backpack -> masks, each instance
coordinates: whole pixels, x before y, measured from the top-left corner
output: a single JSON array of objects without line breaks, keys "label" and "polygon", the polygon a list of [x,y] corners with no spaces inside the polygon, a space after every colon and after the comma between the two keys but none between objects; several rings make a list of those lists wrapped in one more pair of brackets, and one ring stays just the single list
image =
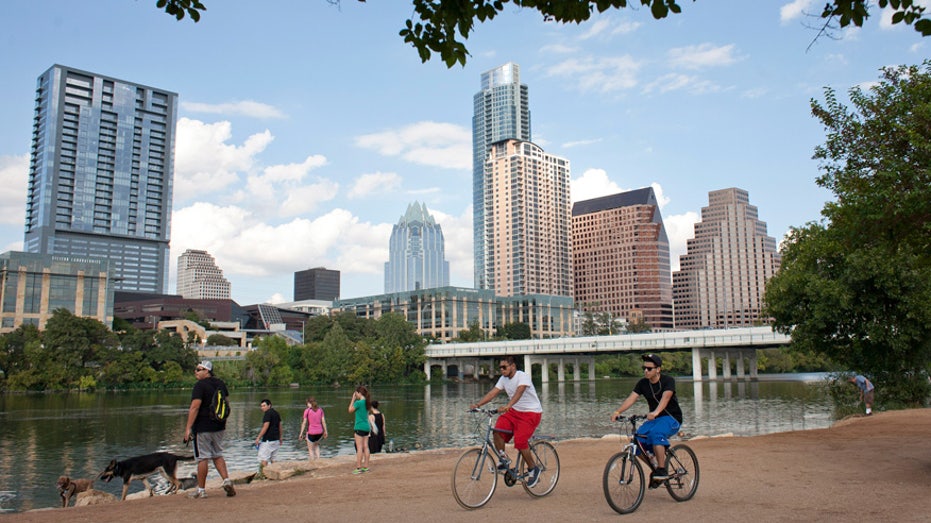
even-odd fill
[{"label": "backpack", "polygon": [[210,418],[216,421],[223,422],[228,418],[230,411],[230,407],[226,391],[222,387],[217,386],[211,396],[209,411]]}]

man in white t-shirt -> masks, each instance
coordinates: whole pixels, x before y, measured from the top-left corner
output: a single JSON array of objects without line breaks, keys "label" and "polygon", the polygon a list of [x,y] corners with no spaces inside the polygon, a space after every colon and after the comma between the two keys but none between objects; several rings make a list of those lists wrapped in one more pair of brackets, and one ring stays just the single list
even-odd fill
[{"label": "man in white t-shirt", "polygon": [[542,413],[542,407],[529,373],[517,370],[514,356],[506,356],[500,362],[499,368],[501,376],[495,386],[478,402],[470,406],[470,410],[477,408],[493,400],[502,390],[506,392],[509,399],[507,404],[497,409],[501,415],[497,421],[495,428],[511,432],[507,433],[494,431],[494,444],[499,453],[505,457],[505,462],[498,466],[505,471],[510,465],[505,453],[505,445],[513,435],[515,448],[520,452],[527,465],[528,472],[527,485],[531,487],[535,486],[539,478],[539,471],[529,447],[529,440],[540,422]]}]

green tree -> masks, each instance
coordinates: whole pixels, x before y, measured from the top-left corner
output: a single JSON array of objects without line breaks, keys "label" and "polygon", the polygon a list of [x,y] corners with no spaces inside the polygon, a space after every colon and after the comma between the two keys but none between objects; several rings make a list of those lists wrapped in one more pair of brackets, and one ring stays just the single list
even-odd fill
[{"label": "green tree", "polygon": [[[581,23],[589,19],[593,13],[639,5],[649,7],[651,15],[657,20],[682,12],[678,0],[421,0],[412,0],[415,17],[406,21],[398,34],[416,49],[422,61],[427,62],[435,52],[449,68],[457,63],[465,65],[469,53],[464,43],[475,28],[476,22],[490,21],[506,9],[524,9],[538,12],[544,21],[555,21],[561,23]],[[837,24],[841,27],[852,25],[859,27],[870,17],[871,0],[827,0],[820,15],[824,22],[820,35]],[[891,23],[911,25],[924,36],[931,36],[931,20],[925,16],[925,7],[912,0],[876,0],[877,7],[892,10]],[[196,23],[206,7],[200,0],[157,0],[157,7],[179,20],[189,17]],[[754,6],[739,13],[744,16],[750,9],[759,9]],[[331,4],[339,4],[341,0],[326,0]]]},{"label": "green tree", "polygon": [[485,340],[487,336],[484,330],[480,326],[477,321],[474,321],[470,324],[468,329],[459,331],[456,341],[461,342],[476,342]]},{"label": "green tree", "polygon": [[641,319],[629,322],[626,327],[627,332],[632,334],[637,333],[647,333],[652,332],[652,328],[650,324]]},{"label": "green tree", "polygon": [[114,351],[118,344],[118,337],[103,324],[95,319],[79,317],[64,309],[56,309],[46,323],[46,327],[42,335],[42,341],[48,356],[52,361],[62,366],[68,384],[76,384],[81,375],[87,373],[86,368],[91,364],[98,364],[109,359],[109,355]]},{"label": "green tree", "polygon": [[497,330],[497,335],[505,339],[516,340],[531,339],[531,330],[529,324],[522,322],[513,322],[506,324]]},{"label": "green tree", "polygon": [[824,105],[812,99],[812,112],[827,129],[826,143],[816,148],[815,156],[823,173],[816,182],[834,193],[837,201],[827,203],[822,211],[824,221],[792,229],[782,248],[782,270],[766,284],[766,314],[774,318],[776,329],[792,335],[794,348],[825,356],[838,364],[869,376],[877,385],[878,395],[893,401],[921,405],[929,395],[927,372],[931,363],[931,243],[931,62],[920,66],[885,68],[879,83],[865,91],[857,86],[848,92],[852,110],[841,103],[833,90],[826,88]]}]

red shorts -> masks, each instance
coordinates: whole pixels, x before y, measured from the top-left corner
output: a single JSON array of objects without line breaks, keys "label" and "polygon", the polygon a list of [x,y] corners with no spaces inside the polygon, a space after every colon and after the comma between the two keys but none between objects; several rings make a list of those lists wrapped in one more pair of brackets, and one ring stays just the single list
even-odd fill
[{"label": "red shorts", "polygon": [[[541,420],[541,413],[535,412],[524,412],[511,409],[506,412],[499,417],[496,424],[497,429],[509,430],[513,432],[514,443],[515,449],[519,450],[529,448],[529,440],[532,435],[539,424]],[[510,441],[512,434],[504,433],[498,433],[505,443]]]}]

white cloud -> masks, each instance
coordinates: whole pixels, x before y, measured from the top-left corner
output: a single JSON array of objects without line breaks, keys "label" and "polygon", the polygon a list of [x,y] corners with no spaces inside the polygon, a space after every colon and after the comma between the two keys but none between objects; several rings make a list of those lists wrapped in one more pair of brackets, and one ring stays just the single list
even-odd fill
[{"label": "white cloud", "polygon": [[570,180],[571,199],[573,203],[603,196],[619,193],[625,191],[617,184],[609,179],[606,171],[602,169],[588,169],[578,178]]},{"label": "white cloud", "polygon": [[411,163],[453,169],[471,169],[471,131],[464,127],[453,124],[428,121],[422,121],[397,129],[393,129],[355,137],[355,144],[360,147],[373,150],[385,156],[398,156]]},{"label": "white cloud", "polygon": [[670,67],[696,70],[711,67],[718,67],[731,65],[744,58],[736,56],[736,49],[734,44],[716,46],[710,43],[704,43],[696,46],[690,46],[670,49],[667,53]]},{"label": "white cloud", "polygon": [[210,124],[182,117],[177,124],[174,189],[174,199],[176,203],[201,195],[207,186],[213,194],[239,181],[239,172],[249,171],[256,162],[256,158],[274,139],[269,130],[248,137],[243,144],[239,146],[227,143],[232,137],[232,126],[230,122],[224,121]]},{"label": "white cloud", "polygon": [[235,275],[257,277],[290,273],[305,267],[324,265],[338,266],[343,273],[380,271],[387,258],[387,247],[392,225],[361,222],[347,210],[336,209],[314,219],[298,218],[279,224],[259,222],[253,213],[238,206],[221,206],[201,202],[176,211],[173,215],[172,258],[189,248],[204,249],[211,253],[226,276]]},{"label": "white cloud", "polygon": [[578,48],[559,43],[555,43],[546,45],[540,48],[540,52],[546,55],[550,56],[556,54],[570,54],[578,51]]},{"label": "white cloud", "polygon": [[595,138],[597,139],[578,140],[576,141],[566,142],[562,144],[562,148],[570,148],[578,146],[590,145],[602,142],[604,140],[601,138]]},{"label": "white cloud", "polygon": [[913,53],[921,53],[924,46],[924,42],[918,42],[909,47],[909,51]]},{"label": "white cloud", "polygon": [[16,225],[23,229],[25,222],[25,213],[26,191],[28,182],[29,156],[26,154],[18,156],[0,156],[0,224]]},{"label": "white cloud", "polygon": [[193,102],[181,102],[181,108],[186,111],[197,113],[219,114],[231,116],[236,115],[264,119],[276,119],[285,118],[286,116],[283,112],[271,105],[259,102],[247,100],[237,102],[218,104],[212,104]]},{"label": "white cloud", "polygon": [[808,12],[810,12],[810,8],[814,2],[814,0],[794,0],[793,2],[783,5],[780,9],[780,20],[783,24],[796,19]]},{"label": "white cloud", "polygon": [[645,93],[654,92],[665,93],[673,91],[688,91],[693,94],[703,94],[722,91],[721,87],[708,80],[705,80],[695,76],[675,73],[670,73],[660,77],[644,86],[643,91]]},{"label": "white cloud", "polygon": [[[296,216],[316,209],[320,203],[331,200],[336,197],[339,186],[336,182],[323,178],[318,178],[315,183],[305,184],[304,180],[309,172],[328,163],[326,158],[320,155],[310,155],[302,163],[274,165],[264,168],[261,173],[247,176],[245,187],[237,191],[231,198],[233,202],[245,204],[264,217],[271,215],[282,217]],[[283,202],[280,196],[287,194]]]},{"label": "white cloud", "polygon": [[402,178],[395,173],[388,173],[376,172],[358,177],[349,192],[348,197],[352,199],[365,197],[374,193],[382,195],[393,191],[399,187],[402,182]]},{"label": "white cloud", "polygon": [[581,40],[586,40],[594,38],[606,39],[619,34],[628,34],[638,29],[642,25],[638,22],[634,22],[627,20],[619,20],[614,17],[601,17],[592,22],[587,26],[587,30],[578,38]]},{"label": "white cloud", "polygon": [[545,75],[549,77],[561,77],[575,83],[575,88],[583,92],[592,92],[607,93],[631,88],[637,85],[637,75],[642,65],[629,55],[619,57],[570,59],[561,62],[549,68]]},{"label": "white cloud", "polygon": [[428,210],[442,229],[444,237],[446,258],[450,265],[450,285],[470,287],[474,284],[474,272],[472,216],[472,207],[468,206],[460,215],[454,216],[432,208]]},{"label": "white cloud", "polygon": [[665,216],[663,219],[670,245],[671,270],[675,271],[679,270],[679,256],[687,252],[687,240],[693,237],[694,233],[694,224],[698,222],[700,218],[698,214],[692,210],[683,214],[677,215]]}]

